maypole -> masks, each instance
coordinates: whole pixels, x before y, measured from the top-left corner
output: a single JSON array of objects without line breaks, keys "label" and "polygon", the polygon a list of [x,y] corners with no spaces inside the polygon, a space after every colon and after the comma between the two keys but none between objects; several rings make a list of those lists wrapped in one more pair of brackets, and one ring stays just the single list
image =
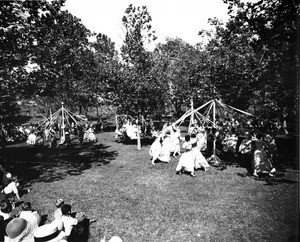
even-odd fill
[{"label": "maypole", "polygon": [[195,124],[194,123],[194,110],[193,99],[191,99],[191,107],[190,111],[191,109],[191,114],[189,126],[188,131],[190,134],[191,125]]},{"label": "maypole", "polygon": [[[220,159],[216,154],[216,137],[214,137],[213,142],[213,152],[212,156],[207,160],[212,161],[213,161],[214,164],[218,164],[221,160]],[[215,130],[217,126],[216,123],[216,102],[217,101],[213,100],[212,105],[213,111],[212,116],[213,114],[213,126],[214,130]],[[214,136],[216,135],[214,134],[213,134]]]},{"label": "maypole", "polygon": [[65,130],[64,115],[64,105],[63,107],[64,103],[64,102],[61,103],[62,107],[61,109],[62,115],[62,122],[61,126],[62,132],[62,138],[64,141],[65,135]]}]

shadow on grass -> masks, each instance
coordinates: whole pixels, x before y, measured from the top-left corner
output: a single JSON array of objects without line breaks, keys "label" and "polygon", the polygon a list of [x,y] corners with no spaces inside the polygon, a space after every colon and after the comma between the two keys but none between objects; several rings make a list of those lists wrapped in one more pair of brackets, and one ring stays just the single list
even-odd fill
[{"label": "shadow on grass", "polygon": [[[114,142],[125,144],[123,145],[137,145],[137,140],[135,139],[131,139],[127,138],[129,139],[121,139],[123,140],[118,139]],[[141,144],[142,148],[143,146],[145,147],[151,145],[154,141],[156,139],[152,138],[145,138],[141,139]]]},{"label": "shadow on grass", "polygon": [[100,143],[83,143],[82,145],[78,144],[73,144],[69,146],[60,146],[56,148],[49,148],[45,146],[34,147],[30,147],[25,144],[20,144],[6,147],[6,164],[4,164],[4,168],[8,171],[13,171],[13,175],[17,176],[23,186],[29,186],[33,182],[50,182],[63,179],[68,175],[80,175],[83,171],[92,167],[93,166],[102,166],[107,164],[114,160],[118,153],[114,151],[107,152],[107,148],[110,146],[106,146]]}]

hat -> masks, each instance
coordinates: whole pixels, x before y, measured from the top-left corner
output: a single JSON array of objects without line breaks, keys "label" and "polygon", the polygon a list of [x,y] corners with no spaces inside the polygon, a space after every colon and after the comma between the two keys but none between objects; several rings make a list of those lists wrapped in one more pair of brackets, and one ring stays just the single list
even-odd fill
[{"label": "hat", "polygon": [[56,207],[59,207],[64,204],[64,200],[62,198],[58,198],[60,199],[57,199],[55,203]]},{"label": "hat", "polygon": [[28,236],[32,232],[30,227],[29,227],[27,222],[25,219],[21,218],[14,218],[7,224],[6,229],[6,233],[9,238],[13,241],[19,241],[20,238],[24,238]]},{"label": "hat", "polygon": [[64,232],[59,230],[59,226],[61,230],[62,226],[59,225],[58,222],[63,223],[60,221],[55,221],[51,223],[43,225],[37,228],[34,233],[34,241],[37,242],[41,241],[42,242],[56,242],[65,241],[63,240],[62,240],[65,235],[65,233]]},{"label": "hat", "polygon": [[123,240],[118,236],[113,236],[113,238],[112,236],[108,242],[122,242]]}]

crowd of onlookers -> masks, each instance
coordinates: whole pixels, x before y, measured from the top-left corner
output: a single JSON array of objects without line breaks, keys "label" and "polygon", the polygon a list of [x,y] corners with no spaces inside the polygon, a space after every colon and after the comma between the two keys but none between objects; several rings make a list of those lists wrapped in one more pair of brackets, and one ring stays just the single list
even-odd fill
[{"label": "crowd of onlookers", "polygon": [[[6,171],[0,166],[0,232],[0,241],[9,242],[68,242],[83,242],[88,241],[89,235],[89,225],[97,220],[95,219],[90,219],[82,212],[72,212],[72,206],[60,198],[55,201],[53,205],[53,212],[47,215],[43,215],[33,208],[30,201],[22,201],[19,192],[19,184],[16,178]],[[122,242],[121,238],[117,236],[114,236],[110,238],[109,242]],[[98,241],[105,242],[105,236]]]}]

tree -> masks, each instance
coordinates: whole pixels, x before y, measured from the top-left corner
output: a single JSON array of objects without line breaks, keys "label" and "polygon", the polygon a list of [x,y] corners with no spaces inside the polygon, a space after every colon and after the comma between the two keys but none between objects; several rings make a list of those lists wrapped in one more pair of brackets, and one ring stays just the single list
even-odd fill
[{"label": "tree", "polygon": [[156,39],[155,33],[152,29],[151,22],[151,17],[146,6],[136,7],[130,4],[128,8],[126,9],[125,14],[122,19],[123,24],[126,30],[124,45],[121,48],[121,55],[125,63],[124,64],[121,70],[121,77],[118,81],[118,99],[122,100],[120,109],[119,110],[130,114],[136,116],[140,114],[143,115],[150,112],[149,108],[152,106],[150,104],[156,99],[152,96],[156,94],[151,91],[151,83],[154,79],[150,72],[153,63],[150,52],[145,49],[144,45],[145,41],[150,42]]},{"label": "tree", "polygon": [[282,0],[260,1],[253,3],[247,3],[237,0],[223,1],[229,4],[229,14],[232,16],[226,26],[227,28],[225,38],[229,39],[229,36],[237,35],[240,31],[251,34],[251,41],[250,45],[257,57],[257,66],[253,71],[253,78],[256,85],[254,90],[256,94],[253,101],[258,101],[263,105],[267,105],[278,114],[286,107],[291,111],[295,111],[298,102],[297,83],[297,68],[299,60],[297,53],[297,19],[299,19],[299,4],[297,0],[286,1]]}]

